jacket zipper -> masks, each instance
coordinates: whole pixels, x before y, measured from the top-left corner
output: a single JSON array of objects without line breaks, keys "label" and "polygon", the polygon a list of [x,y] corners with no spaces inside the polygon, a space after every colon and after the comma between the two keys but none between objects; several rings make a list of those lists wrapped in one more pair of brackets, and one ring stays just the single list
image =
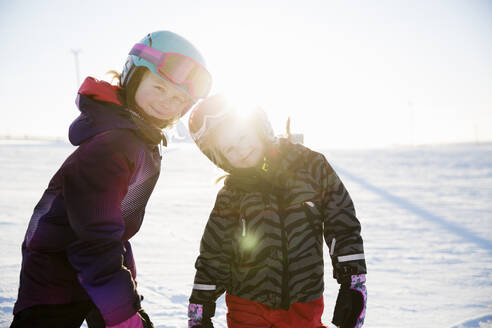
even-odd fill
[{"label": "jacket zipper", "polygon": [[278,205],[279,203],[279,214],[281,230],[282,250],[282,262],[283,266],[282,279],[281,304],[281,308],[287,311],[290,307],[290,293],[288,283],[289,279],[288,268],[288,258],[287,241],[287,237],[285,229],[285,223],[283,199],[283,195],[278,194],[277,196],[279,200]]}]

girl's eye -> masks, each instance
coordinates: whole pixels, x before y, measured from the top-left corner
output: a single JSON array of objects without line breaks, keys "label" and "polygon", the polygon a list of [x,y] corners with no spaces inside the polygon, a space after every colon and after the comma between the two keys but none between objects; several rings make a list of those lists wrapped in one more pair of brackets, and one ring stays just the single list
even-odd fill
[{"label": "girl's eye", "polygon": [[186,100],[180,97],[175,97],[177,96],[173,97],[173,101],[176,103],[181,104],[183,104],[185,101]]},{"label": "girl's eye", "polygon": [[165,92],[167,91],[165,87],[158,85],[153,86],[159,91],[164,93]]}]

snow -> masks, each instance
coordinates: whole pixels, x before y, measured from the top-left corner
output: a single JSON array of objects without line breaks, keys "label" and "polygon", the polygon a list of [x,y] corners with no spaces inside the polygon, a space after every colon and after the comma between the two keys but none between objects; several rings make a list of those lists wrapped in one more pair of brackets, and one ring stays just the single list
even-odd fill
[{"label": "snow", "polygon": [[[449,328],[492,327],[492,143],[406,147],[366,150],[321,150],[342,178],[354,201],[362,227],[367,263],[368,308],[365,327],[444,327]],[[137,264],[139,292],[145,296],[143,305],[158,328],[185,327],[188,301],[194,275],[194,265],[202,232],[220,186],[214,182],[221,174],[193,144],[174,144],[167,148],[162,166],[163,172],[149,203],[144,224],[132,241]],[[31,213],[49,180],[74,147],[59,141],[0,142],[0,257],[3,268],[0,272],[0,327],[8,327],[16,296],[21,258],[20,247]],[[329,325],[337,293],[337,285],[331,276],[331,263],[325,252],[326,280],[324,322]],[[225,327],[225,305],[222,297],[218,302],[215,327]]]}]

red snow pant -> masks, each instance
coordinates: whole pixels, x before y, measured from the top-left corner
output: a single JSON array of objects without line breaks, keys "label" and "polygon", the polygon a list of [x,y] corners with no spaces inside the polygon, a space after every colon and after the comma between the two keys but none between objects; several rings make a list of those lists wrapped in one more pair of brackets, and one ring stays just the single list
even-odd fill
[{"label": "red snow pant", "polygon": [[281,309],[273,309],[260,303],[228,294],[226,294],[226,303],[228,308],[227,319],[228,328],[319,328],[326,327],[321,322],[321,318],[324,308],[323,297],[307,303],[293,303],[288,311]]}]

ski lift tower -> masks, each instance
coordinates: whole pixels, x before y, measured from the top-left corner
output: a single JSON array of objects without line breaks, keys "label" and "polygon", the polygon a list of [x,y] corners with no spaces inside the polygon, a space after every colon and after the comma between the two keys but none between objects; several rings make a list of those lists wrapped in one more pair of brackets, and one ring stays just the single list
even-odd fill
[{"label": "ski lift tower", "polygon": [[71,49],[71,51],[74,56],[75,61],[76,79],[76,84],[77,82],[76,88],[78,89],[80,86],[80,75],[79,60],[78,56],[81,51],[81,49]]}]

